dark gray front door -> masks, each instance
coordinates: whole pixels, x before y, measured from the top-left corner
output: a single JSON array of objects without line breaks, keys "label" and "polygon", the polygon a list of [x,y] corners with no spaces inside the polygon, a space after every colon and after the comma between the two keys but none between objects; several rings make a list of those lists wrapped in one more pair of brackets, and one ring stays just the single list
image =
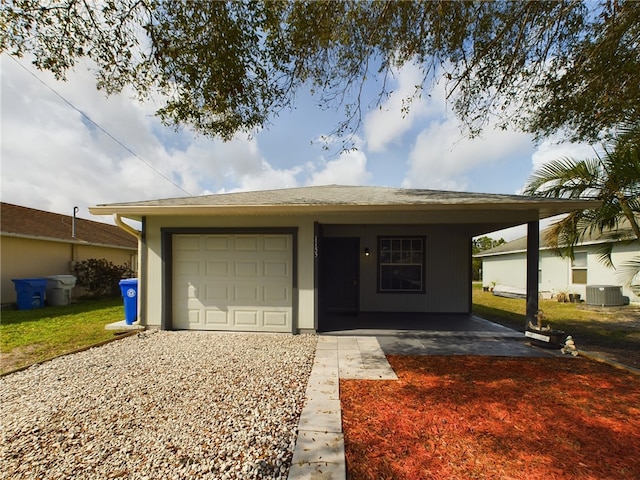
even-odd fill
[{"label": "dark gray front door", "polygon": [[320,300],[323,312],[340,313],[358,313],[359,305],[359,238],[343,237],[339,238],[324,238],[322,242],[321,261]]}]

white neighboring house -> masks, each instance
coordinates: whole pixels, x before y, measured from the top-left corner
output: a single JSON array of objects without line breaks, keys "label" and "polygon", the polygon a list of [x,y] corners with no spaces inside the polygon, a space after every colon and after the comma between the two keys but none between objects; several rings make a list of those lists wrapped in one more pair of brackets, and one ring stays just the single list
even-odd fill
[{"label": "white neighboring house", "polygon": [[[545,241],[546,229],[540,232],[539,272],[539,292],[543,298],[551,298],[559,293],[580,294],[582,299],[586,299],[586,286],[591,285],[610,285],[622,287],[622,294],[634,303],[640,303],[640,297],[633,292],[629,282],[624,280],[620,267],[635,258],[640,257],[640,248],[637,242],[623,241],[635,238],[629,224],[619,227],[617,232],[623,240],[614,242],[605,235],[595,234],[584,239],[575,249],[574,259],[559,256]],[[498,287],[508,291],[523,291],[526,287],[526,236],[479,253],[474,257],[482,259],[482,278],[484,287]],[[608,267],[600,259],[599,248],[608,243],[613,243],[611,258],[615,268]],[[632,283],[638,283],[638,275]]]}]

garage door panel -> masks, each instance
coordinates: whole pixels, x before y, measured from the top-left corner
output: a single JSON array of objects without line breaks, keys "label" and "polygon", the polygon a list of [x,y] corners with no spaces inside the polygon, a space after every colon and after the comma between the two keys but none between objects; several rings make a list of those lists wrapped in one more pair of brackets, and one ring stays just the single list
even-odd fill
[{"label": "garage door panel", "polygon": [[264,276],[268,277],[288,279],[289,275],[288,268],[288,263],[281,261],[265,261],[263,270]]},{"label": "garage door panel", "polygon": [[290,289],[286,286],[282,286],[272,285],[270,286],[265,286],[263,289],[263,300],[265,304],[271,305],[284,306],[290,304]]},{"label": "garage door panel", "polygon": [[236,261],[234,264],[234,272],[236,277],[250,277],[254,278],[259,276],[260,269],[259,267],[259,263],[256,259],[256,261]]},{"label": "garage door panel", "polygon": [[235,236],[234,239],[234,248],[236,251],[251,252],[258,252],[259,236]]},{"label": "garage door panel", "polygon": [[173,327],[178,328],[221,330],[245,330],[290,332],[292,328],[292,243],[290,235],[204,235],[187,234],[174,236]]},{"label": "garage door panel", "polygon": [[190,309],[188,312],[188,323],[189,327],[193,328],[197,328],[201,326],[202,324],[201,317],[201,313],[200,309]]},{"label": "garage door panel", "polygon": [[197,236],[179,235],[175,240],[176,247],[179,251],[183,252],[192,251],[199,252],[201,247],[201,237]]},{"label": "garage door panel", "polygon": [[201,265],[199,261],[193,260],[187,260],[179,263],[176,270],[176,275],[180,275],[184,276],[191,275],[200,275],[200,269]]},{"label": "garage door panel", "polygon": [[182,303],[184,310],[182,322],[180,325],[176,325],[176,328],[187,328],[187,324],[199,323],[201,319],[193,317],[195,314],[200,315],[200,313],[204,311],[204,304],[200,299],[196,298],[188,298]]},{"label": "garage door panel", "polygon": [[258,318],[259,320],[259,313],[255,310],[233,310],[233,322],[234,326],[247,327],[252,327],[257,328],[259,325]]},{"label": "garage door panel", "polygon": [[257,307],[261,302],[259,295],[259,287],[253,284],[251,285],[236,285],[234,289],[234,293],[233,300],[236,305],[240,304],[249,305],[253,305]]},{"label": "garage door panel", "polygon": [[206,311],[205,322],[207,326],[222,327],[229,327],[228,312],[221,310],[217,310],[207,309]]},{"label": "garage door panel", "polygon": [[275,328],[279,329],[288,326],[290,322],[289,315],[290,315],[288,311],[264,311],[263,315],[264,321],[264,326],[267,328]]},{"label": "garage door panel", "polygon": [[182,283],[174,284],[174,297],[180,301],[185,302],[190,298],[198,298],[198,289],[195,285],[187,284],[183,282]]},{"label": "garage door panel", "polygon": [[229,275],[230,269],[230,262],[226,261],[206,261],[206,276],[223,276],[225,277]]},{"label": "garage door panel", "polygon": [[209,303],[212,301],[219,304],[226,305],[231,302],[230,289],[228,285],[214,284],[209,284],[204,287],[206,292],[204,300]]},{"label": "garage door panel", "polygon": [[225,235],[209,235],[205,237],[205,251],[220,251],[225,252],[229,250],[229,237]]},{"label": "garage door panel", "polygon": [[264,251],[267,252],[275,251],[278,252],[287,252],[290,250],[289,245],[289,236],[273,236],[265,235],[264,238]]}]

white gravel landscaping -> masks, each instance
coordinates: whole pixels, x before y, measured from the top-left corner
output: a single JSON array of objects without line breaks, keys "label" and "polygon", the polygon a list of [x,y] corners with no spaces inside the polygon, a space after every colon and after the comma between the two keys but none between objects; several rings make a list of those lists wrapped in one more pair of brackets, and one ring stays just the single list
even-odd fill
[{"label": "white gravel landscaping", "polygon": [[179,479],[188,478],[233,479],[286,478],[295,446],[298,424],[317,341],[313,335],[164,332],[146,332],[99,347],[64,357],[0,378],[0,419],[2,431],[0,450],[0,479],[95,479],[116,478],[139,479]]}]

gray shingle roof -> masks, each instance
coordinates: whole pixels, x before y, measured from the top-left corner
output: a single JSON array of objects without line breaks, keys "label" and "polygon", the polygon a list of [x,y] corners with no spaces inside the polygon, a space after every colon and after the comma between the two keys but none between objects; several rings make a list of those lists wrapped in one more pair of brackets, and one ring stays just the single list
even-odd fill
[{"label": "gray shingle roof", "polygon": [[515,195],[457,192],[420,189],[408,189],[368,186],[329,185],[284,189],[218,194],[192,197],[184,197],[102,205],[96,207],[134,207],[219,206],[299,206],[322,205],[384,206],[397,205],[440,205],[493,204],[524,204],[532,206],[555,203],[559,205],[566,204],[567,200],[545,199],[547,198]]},{"label": "gray shingle roof", "polygon": [[[636,238],[634,233],[628,221],[624,220],[615,231],[607,231],[600,233],[596,231],[591,233],[586,234],[578,245],[587,245],[603,243],[608,243],[620,241],[632,240]],[[524,236],[482,252],[473,256],[480,258],[490,256],[521,252],[526,252],[527,248],[527,237]],[[551,248],[546,239],[546,233],[550,230],[548,228],[541,231],[539,237],[540,249],[546,249]]]}]

